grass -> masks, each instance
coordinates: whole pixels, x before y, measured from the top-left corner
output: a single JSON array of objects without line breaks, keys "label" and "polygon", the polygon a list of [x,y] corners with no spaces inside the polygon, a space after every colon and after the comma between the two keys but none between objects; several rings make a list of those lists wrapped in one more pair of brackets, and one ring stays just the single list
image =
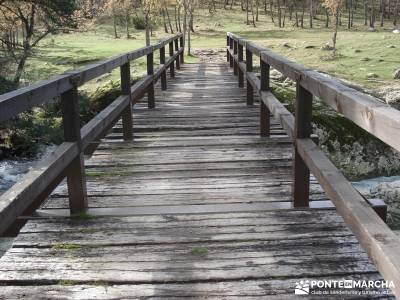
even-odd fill
[{"label": "grass", "polygon": [[[261,11],[260,18],[256,28],[245,24],[245,14],[236,6],[233,11],[220,9],[211,16],[207,10],[197,9],[195,20],[195,29],[196,33],[192,34],[192,45],[193,49],[224,48],[226,41],[226,32],[231,31],[266,46],[287,57],[303,64],[331,74],[372,88],[384,85],[389,85],[394,82],[393,75],[394,70],[400,67],[400,60],[398,54],[400,46],[400,35],[393,34],[390,27],[378,28],[377,32],[369,32],[360,19],[353,29],[348,30],[343,27],[339,30],[338,39],[339,54],[334,60],[330,51],[321,50],[321,47],[331,40],[331,29],[324,28],[324,20],[314,20],[314,29],[299,29],[292,26],[292,22],[288,21],[285,28],[279,28],[273,25],[269,17]],[[98,61],[106,59],[118,54],[145,46],[144,31],[131,30],[133,38],[127,39],[122,37],[117,39],[113,38],[112,27],[107,20],[104,20],[92,30],[67,34],[61,34],[49,37],[42,42],[35,55],[29,62],[24,76],[29,82],[45,78]],[[139,76],[145,73],[145,60],[141,59],[133,63],[133,76]],[[166,35],[161,29],[155,31],[154,41]],[[105,79],[118,79],[118,69]],[[187,57],[186,62],[197,62],[197,57]],[[378,78],[367,78],[368,73],[376,73]],[[95,81],[94,87],[102,83],[102,79]],[[312,48],[305,48],[305,46],[315,46]],[[285,42],[289,47],[282,46]],[[304,26],[308,26],[307,19]],[[123,35],[123,27],[120,34]]]},{"label": "grass", "polygon": [[204,247],[194,247],[193,249],[192,247],[191,253],[197,255],[203,255],[208,254],[208,249]]},{"label": "grass", "polygon": [[73,219],[80,220],[91,220],[96,218],[96,216],[89,214],[86,212],[82,212],[77,214],[71,215],[72,220]]},{"label": "grass", "polygon": [[68,243],[57,243],[52,246],[52,249],[57,250],[78,250],[83,248],[83,246],[78,244]]}]

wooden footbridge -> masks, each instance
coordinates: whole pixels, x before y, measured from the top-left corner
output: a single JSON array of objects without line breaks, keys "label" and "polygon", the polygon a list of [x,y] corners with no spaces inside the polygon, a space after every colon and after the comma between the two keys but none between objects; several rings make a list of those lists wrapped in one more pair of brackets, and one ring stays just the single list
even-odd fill
[{"label": "wooden footbridge", "polygon": [[[385,225],[385,207],[376,200],[364,199],[326,157],[313,139],[311,121],[313,97],[317,97],[337,111],[394,148],[400,151],[400,113],[376,100],[349,88],[336,81],[287,60],[268,50],[232,34],[227,34],[227,64],[184,64],[182,35],[174,36],[159,43],[11,93],[0,96],[0,121],[5,121],[25,111],[54,99],[60,99],[63,115],[65,142],[0,198],[0,231],[5,236],[19,232],[12,247],[0,260],[0,299],[129,299],[154,298],[277,299],[294,298],[295,283],[301,280],[390,280],[394,285],[389,294],[359,295],[351,298],[392,298],[400,295],[400,239]],[[121,70],[121,96],[82,128],[79,119],[78,86],[116,68]],[[295,118],[272,94],[269,87],[270,66],[297,82]],[[147,56],[147,76],[132,85],[130,73],[130,61]],[[253,69],[253,56],[260,57],[260,69]],[[154,68],[154,52],[160,52],[160,65]],[[346,298],[341,294],[324,298]],[[148,102],[139,101],[146,93]]]}]

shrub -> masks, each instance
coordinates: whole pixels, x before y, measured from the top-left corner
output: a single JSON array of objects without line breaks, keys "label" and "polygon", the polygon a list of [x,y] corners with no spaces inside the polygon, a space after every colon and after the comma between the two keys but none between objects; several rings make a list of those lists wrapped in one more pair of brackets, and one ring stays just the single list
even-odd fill
[{"label": "shrub", "polygon": [[[135,15],[132,19],[132,23],[136,30],[142,30],[146,29],[146,21],[144,16],[142,15]],[[150,20],[150,24],[153,29],[155,29],[157,28],[157,24],[156,20]]]},{"label": "shrub", "polygon": [[137,30],[142,30],[146,29],[146,21],[144,16],[140,15],[141,16],[137,15],[132,18],[132,23]]},{"label": "shrub", "polygon": [[1,76],[0,77],[0,95],[14,90],[17,88],[17,85],[13,82]]}]

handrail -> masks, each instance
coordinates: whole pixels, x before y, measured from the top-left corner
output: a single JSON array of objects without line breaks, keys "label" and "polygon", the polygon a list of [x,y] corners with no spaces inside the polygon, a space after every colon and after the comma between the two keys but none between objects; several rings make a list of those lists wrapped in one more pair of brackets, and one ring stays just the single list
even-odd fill
[{"label": "handrail", "polygon": [[400,128],[400,112],[372,96],[365,94],[345,85],[337,80],[305,67],[289,60],[281,56],[266,48],[245,40],[234,34],[228,32],[228,37],[239,43],[248,49],[255,55],[260,56],[263,61],[283,74],[287,77],[299,83],[316,97],[318,97],[329,106],[349,119],[359,126],[398,151],[400,151],[400,138],[394,139],[393,137],[398,135]]},{"label": "handrail", "polygon": [[[163,89],[167,89],[166,72],[169,67],[171,77],[175,76],[175,67],[180,70],[180,64],[184,62],[183,47],[183,34],[178,34],[162,40],[156,44],[123,54],[102,62],[93,64],[78,71],[73,71],[0,96],[0,122],[8,120],[22,112],[60,97],[63,116],[63,124],[65,141],[48,157],[41,161],[18,182],[0,197],[0,235],[5,235],[14,227],[19,216],[31,213],[45,200],[63,179],[67,176],[68,191],[71,214],[83,211],[87,208],[87,195],[83,153],[91,143],[99,139],[122,117],[124,140],[132,140],[132,105],[147,92],[149,108],[155,108],[154,85],[160,77]],[[78,93],[78,87],[91,80],[119,67],[121,72],[121,87],[122,95],[120,96],[84,126],[80,129]],[[131,86],[130,61],[137,59],[147,56],[147,75]],[[154,71],[154,59],[153,54],[155,50],[160,50],[160,66]],[[169,59],[165,57],[165,45],[169,45]]]},{"label": "handrail", "polygon": [[[260,136],[269,136],[269,113],[279,119],[285,131],[294,141],[295,149],[292,193],[294,207],[309,207],[309,180],[311,171],[335,206],[337,210],[356,237],[384,278],[394,282],[393,293],[400,298],[400,240],[372,208],[369,204],[333,164],[311,138],[311,121],[313,97],[316,96],[340,113],[387,144],[400,151],[400,138],[397,137],[400,131],[400,111],[386,105],[375,98],[364,94],[344,85],[335,79],[324,76],[317,72],[290,61],[267,49],[231,33],[227,33],[227,60],[234,69],[234,73],[239,75],[239,86],[244,87],[244,75],[247,82],[247,103],[252,105],[254,90],[260,95]],[[273,94],[270,89],[270,66],[296,82],[295,118]],[[259,55],[261,68],[260,77],[252,71],[252,55]],[[246,60],[243,61],[243,49],[246,49]]]},{"label": "handrail", "polygon": [[63,93],[74,87],[71,81],[75,81],[78,86],[82,85],[129,62],[149,54],[164,47],[174,41],[182,37],[181,33],[172,37],[164,39],[154,45],[141,48],[127,53],[121,54],[107,60],[89,65],[80,70],[68,72],[62,75],[57,75],[50,79],[38,82],[29,86],[1,95],[0,96],[0,123],[13,118],[18,114],[39,105],[44,104],[59,96]]}]

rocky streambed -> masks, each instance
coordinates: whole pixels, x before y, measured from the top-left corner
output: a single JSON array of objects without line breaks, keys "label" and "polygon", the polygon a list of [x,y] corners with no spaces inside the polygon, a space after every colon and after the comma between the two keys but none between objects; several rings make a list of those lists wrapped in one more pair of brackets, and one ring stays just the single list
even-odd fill
[{"label": "rocky streambed", "polygon": [[400,234],[400,176],[394,176],[390,177],[380,177],[353,182],[353,186],[368,198],[379,198],[385,201],[388,207],[388,225],[393,229]]}]

